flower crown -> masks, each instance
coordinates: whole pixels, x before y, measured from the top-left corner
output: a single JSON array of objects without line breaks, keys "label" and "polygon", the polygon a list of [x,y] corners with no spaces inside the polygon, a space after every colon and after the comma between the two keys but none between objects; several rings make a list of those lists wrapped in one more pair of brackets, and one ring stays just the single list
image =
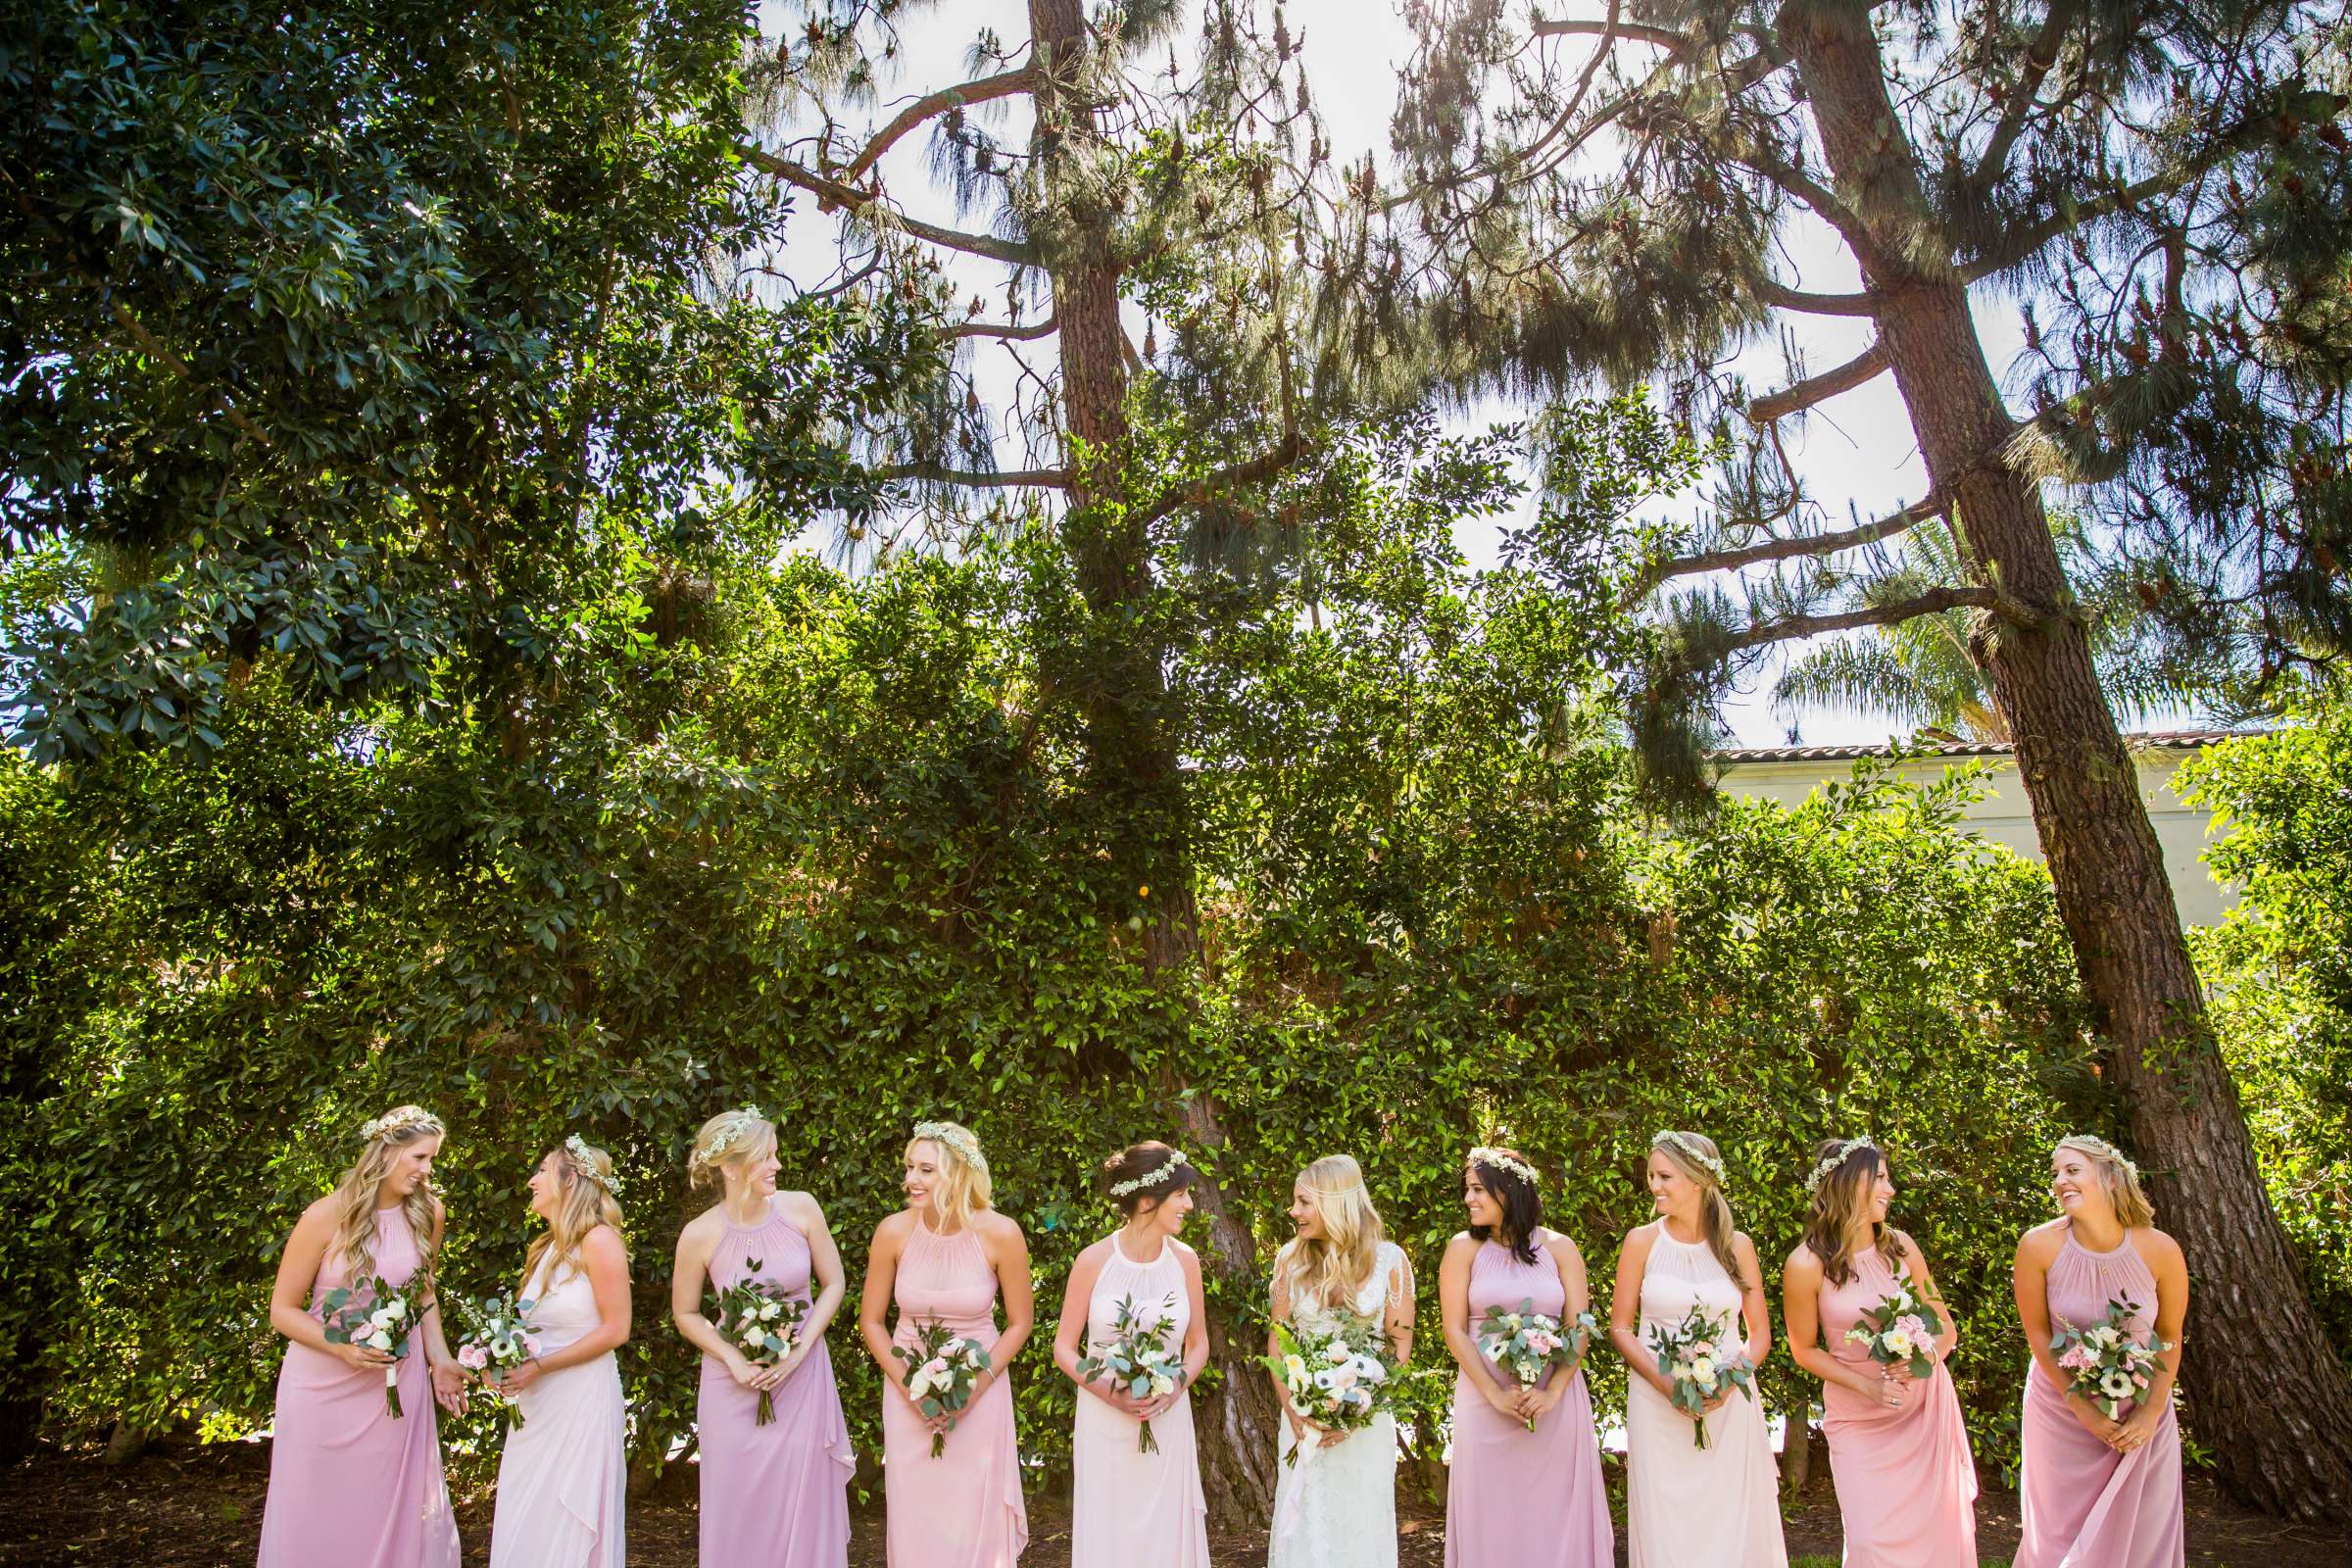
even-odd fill
[{"label": "flower crown", "polygon": [[573,1134],[567,1137],[563,1147],[568,1160],[578,1174],[596,1183],[617,1201],[621,1195],[617,1176],[599,1170],[588,1146],[579,1135]]},{"label": "flower crown", "polygon": [[2060,1148],[2070,1144],[2114,1160],[2123,1165],[2134,1181],[2139,1179],[2140,1172],[2135,1162],[2118,1147],[2094,1135],[2075,1134],[2061,1141]]},{"label": "flower crown", "polygon": [[1655,1133],[1650,1142],[1651,1149],[1668,1148],[1679,1157],[1709,1172],[1719,1186],[1727,1182],[1725,1167],[1719,1158],[1704,1152],[1677,1132],[1668,1130]]},{"label": "flower crown", "polygon": [[1159,1167],[1146,1174],[1113,1184],[1108,1189],[1108,1193],[1113,1199],[1127,1196],[1163,1183],[1171,1179],[1176,1169],[1190,1164],[1183,1151],[1170,1152],[1170,1157]]},{"label": "flower crown", "polygon": [[420,1107],[403,1106],[362,1124],[358,1136],[364,1142],[372,1142],[387,1133],[411,1126],[426,1127],[437,1132],[444,1129],[438,1117]]},{"label": "flower crown", "polygon": [[1817,1193],[1821,1184],[1830,1174],[1843,1165],[1855,1152],[1867,1149],[1877,1152],[1877,1147],[1869,1136],[1863,1135],[1843,1142],[1830,1154],[1818,1162],[1805,1179],[1804,1188],[1809,1196]]},{"label": "flower crown", "polygon": [[941,1122],[926,1121],[915,1124],[911,1133],[914,1139],[932,1141],[952,1150],[968,1164],[984,1172],[988,1170],[988,1164],[974,1136],[960,1127]]},{"label": "flower crown", "polygon": [[756,1104],[748,1103],[726,1114],[733,1119],[724,1129],[714,1136],[705,1157],[706,1164],[717,1164],[739,1144],[747,1142],[759,1127],[766,1126],[766,1118]]},{"label": "flower crown", "polygon": [[1501,1149],[1489,1146],[1477,1146],[1468,1152],[1467,1161],[1506,1172],[1522,1181],[1532,1188],[1540,1186],[1539,1174],[1532,1166]]}]

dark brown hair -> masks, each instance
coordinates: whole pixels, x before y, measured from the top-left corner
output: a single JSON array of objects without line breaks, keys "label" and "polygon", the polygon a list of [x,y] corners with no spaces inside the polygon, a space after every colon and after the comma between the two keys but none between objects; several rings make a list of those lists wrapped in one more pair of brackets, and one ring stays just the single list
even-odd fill
[{"label": "dark brown hair", "polygon": [[[1475,1173],[1484,1189],[1502,1206],[1502,1223],[1496,1227],[1471,1225],[1469,1235],[1480,1243],[1493,1239],[1522,1263],[1533,1264],[1539,1261],[1533,1236],[1543,1221],[1542,1200],[1536,1185],[1503,1167],[1473,1156],[1465,1161],[1465,1173]],[[1497,1149],[1494,1152],[1532,1168],[1532,1162],[1514,1149]]]},{"label": "dark brown hair", "polygon": [[1123,1217],[1134,1217],[1148,1199],[1155,1205],[1176,1192],[1196,1186],[1199,1172],[1170,1146],[1153,1140],[1133,1145],[1103,1160],[1100,1167],[1104,1188],[1150,1176],[1173,1164],[1177,1168],[1152,1184],[1110,1198]]},{"label": "dark brown hair", "polygon": [[[1878,1179],[1886,1165],[1885,1156],[1874,1147],[1865,1144],[1850,1151],[1823,1176],[1812,1194],[1803,1241],[1821,1261],[1825,1279],[1836,1286],[1849,1283],[1854,1272],[1849,1241],[1855,1216],[1867,1210]],[[1899,1269],[1902,1255],[1900,1234],[1879,1220],[1870,1221],[1871,1243],[1891,1273]],[[1838,1157],[1847,1141],[1830,1138],[1816,1146],[1809,1169]]]}]

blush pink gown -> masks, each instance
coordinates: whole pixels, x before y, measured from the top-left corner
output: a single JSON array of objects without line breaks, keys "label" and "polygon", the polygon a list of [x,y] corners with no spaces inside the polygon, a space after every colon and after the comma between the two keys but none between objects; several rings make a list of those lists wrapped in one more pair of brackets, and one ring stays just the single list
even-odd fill
[{"label": "blush pink gown", "polygon": [[[2147,1444],[2130,1455],[2119,1455],[2083,1429],[2049,1377],[2036,1365],[2029,1371],[2022,1419],[2021,1497],[2023,1533],[2013,1568],[2179,1568],[2185,1560],[2181,1451],[2175,1408],[2169,1400],[2159,1429]],[[2104,1320],[2109,1300],[2125,1297],[2138,1305],[2130,1331],[2143,1342],[2153,1336],[2157,1284],[2129,1236],[2114,1252],[2095,1253],[2080,1246],[2069,1225],[2065,1242],[2045,1276],[2047,1307],[2053,1333],[2064,1324],[2083,1328]]]},{"label": "blush pink gown", "polygon": [[[1072,1564],[1100,1563],[1117,1568],[1210,1568],[1190,1390],[1151,1424],[1156,1451],[1140,1451],[1140,1422],[1086,1392],[1077,1394],[1073,1432]],[[1118,1304],[1126,1298],[1143,1320],[1152,1322],[1162,1345],[1180,1355],[1191,1313],[1179,1242],[1165,1240],[1153,1261],[1140,1264],[1127,1257],[1116,1235],[1088,1303],[1088,1352],[1114,1339]]]},{"label": "blush pink gown", "polygon": [[[390,1416],[381,1372],[352,1369],[330,1354],[289,1342],[276,1394],[269,1485],[258,1557],[260,1568],[459,1568],[460,1546],[438,1448],[437,1413],[419,1335],[398,1364],[402,1418]],[[395,1287],[405,1286],[421,1265],[420,1250],[403,1210],[397,1206],[376,1212],[372,1272]],[[347,1284],[340,1262],[323,1260],[312,1289],[312,1311],[325,1292]]]},{"label": "blush pink gown", "polygon": [[[1529,1433],[1523,1422],[1496,1412],[1473,1387],[1467,1374],[1457,1374],[1452,1419],[1446,1544],[1446,1568],[1613,1568],[1614,1542],[1589,1394],[1580,1366],[1562,1398]],[[1565,1292],[1553,1260],[1540,1249],[1532,1266],[1490,1240],[1473,1256],[1468,1290],[1469,1327],[1473,1337],[1489,1308],[1527,1309],[1559,1318],[1565,1309]],[[1506,1388],[1514,1386],[1507,1374],[1496,1374]]]},{"label": "blush pink gown", "polygon": [[[1978,1485],[1958,1400],[1948,1374],[1940,1365],[1930,1379],[1909,1384],[1901,1405],[1889,1409],[1878,1399],[1836,1384],[1824,1384],[1825,1425],[1844,1539],[1844,1568],[1976,1568],[1974,1501]],[[1893,1293],[1898,1282],[1875,1248],[1852,1258],[1853,1277],[1840,1286],[1824,1280],[1819,1297],[1820,1324],[1828,1351],[1838,1360],[1878,1375],[1866,1349],[1844,1338],[1865,1312]]]},{"label": "blush pink gown", "polygon": [[[883,1390],[887,1549],[890,1568],[1011,1568],[1027,1545],[1028,1526],[1020,1485],[1012,1391],[1008,1377],[1001,1370],[947,1436],[943,1455],[931,1456],[931,1431],[911,1401],[893,1384]],[[980,1240],[970,1228],[944,1237],[916,1222],[900,1257],[893,1289],[898,1317],[894,1343],[911,1348],[918,1326],[935,1320],[993,1348],[1000,1335],[995,1319],[997,1281]]]},{"label": "blush pink gown", "polygon": [[[856,1463],[827,1348],[820,1338],[798,1369],[773,1395],[773,1422],[758,1424],[759,1394],[739,1386],[715,1357],[703,1357],[698,1411],[700,1465],[700,1558],[704,1563],[780,1568],[839,1568],[847,1562],[850,1529],[846,1490]],[[725,1290],[754,1277],[771,1281],[806,1303],[809,1298],[811,1255],[808,1241],[771,1200],[770,1215],[759,1225],[742,1225],[721,1213],[725,1227],[707,1270],[713,1286]]]}]

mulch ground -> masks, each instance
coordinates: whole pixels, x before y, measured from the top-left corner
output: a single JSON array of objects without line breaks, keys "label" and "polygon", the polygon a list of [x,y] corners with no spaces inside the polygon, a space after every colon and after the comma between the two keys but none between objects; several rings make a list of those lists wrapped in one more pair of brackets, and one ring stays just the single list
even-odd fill
[{"label": "mulch ground", "polygon": [[[30,1459],[0,1469],[0,1563],[12,1568],[239,1568],[254,1561],[268,1470],[267,1446],[241,1444],[205,1446],[175,1443],[157,1446],[131,1464],[110,1468],[89,1452],[43,1447]],[[2339,1529],[2287,1525],[2234,1506],[2192,1475],[2188,1500],[2189,1562],[2196,1568],[2352,1568],[2352,1548]],[[630,1502],[630,1568],[696,1568],[696,1517],[690,1485],[672,1485]],[[1786,1532],[1792,1555],[1837,1559],[1839,1542],[1834,1498],[1824,1475],[1807,1492]],[[1067,1505],[1036,1497],[1031,1502],[1032,1544],[1022,1568],[1069,1568]],[[1407,1502],[1400,1511],[1400,1568],[1443,1568],[1443,1523],[1436,1510]],[[1988,1492],[1980,1501],[1980,1540],[1986,1563],[2005,1563],[2016,1540],[2014,1495]],[[485,1564],[492,1507],[487,1495],[462,1500],[459,1512],[467,1568]],[[1212,1537],[1212,1558],[1219,1568],[1259,1568],[1266,1556],[1262,1533]],[[885,1568],[879,1507],[860,1511],[854,1524],[853,1568]]]}]

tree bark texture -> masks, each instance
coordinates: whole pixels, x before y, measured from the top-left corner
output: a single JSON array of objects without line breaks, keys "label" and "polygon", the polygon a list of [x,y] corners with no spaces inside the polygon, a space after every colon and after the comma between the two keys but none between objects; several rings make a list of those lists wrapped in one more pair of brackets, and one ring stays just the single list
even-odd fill
[{"label": "tree bark texture", "polygon": [[2259,1175],[2234,1084],[2221,1058],[2135,769],[2108,707],[2036,488],[2003,458],[2014,431],[1971,318],[1965,283],[1954,270],[1912,263],[1904,231],[1932,219],[1907,139],[1888,97],[1867,5],[1857,0],[1812,0],[1780,11],[1780,35],[1797,62],[1838,194],[1874,230],[1855,244],[1890,368],[1935,487],[1953,498],[1959,529],[1984,572],[2034,617],[2032,625],[1984,620],[1976,647],[2012,728],[2016,759],[2084,990],[2101,1013],[2113,1066],[2164,1228],[2183,1246],[2193,1279],[2181,1377],[2189,1418],[2229,1490],[2254,1505],[2299,1519],[2352,1511],[2352,1387],[2333,1355]]},{"label": "tree bark texture", "polygon": [[[1256,1299],[1265,1287],[1257,1265],[1256,1238],[1215,1178],[1204,1170],[1195,1190],[1198,1208],[1208,1220],[1202,1256],[1223,1301],[1212,1299],[1207,1313],[1211,1363],[1219,1375],[1214,1386],[1197,1396],[1196,1412],[1205,1436],[1200,1446],[1202,1485],[1209,1513],[1222,1529],[1262,1529],[1271,1522],[1281,1412],[1269,1379],[1257,1358],[1264,1347],[1255,1333],[1239,1320],[1230,1302]],[[1182,1102],[1188,1141],[1196,1148],[1211,1152],[1223,1146],[1226,1135],[1206,1095],[1195,1095]]]}]

